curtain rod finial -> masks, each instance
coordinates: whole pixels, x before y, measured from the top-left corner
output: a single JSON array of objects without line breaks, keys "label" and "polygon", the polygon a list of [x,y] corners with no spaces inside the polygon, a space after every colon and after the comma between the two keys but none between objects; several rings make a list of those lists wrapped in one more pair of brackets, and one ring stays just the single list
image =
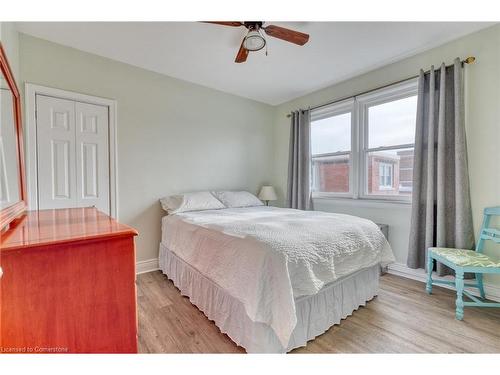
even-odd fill
[{"label": "curtain rod finial", "polygon": [[463,61],[468,64],[473,64],[475,62],[476,58],[474,56],[470,56],[468,57]]}]

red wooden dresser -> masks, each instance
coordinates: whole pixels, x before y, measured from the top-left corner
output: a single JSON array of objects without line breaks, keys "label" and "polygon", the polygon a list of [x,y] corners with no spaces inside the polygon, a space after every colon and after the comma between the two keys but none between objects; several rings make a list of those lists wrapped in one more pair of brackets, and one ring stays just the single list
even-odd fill
[{"label": "red wooden dresser", "polygon": [[118,222],[93,208],[75,208],[69,209],[30,211],[15,225],[0,236],[2,275],[1,284],[1,352],[21,352],[119,353],[137,353],[137,322],[135,276],[135,253],[134,236],[138,235],[135,230]]}]

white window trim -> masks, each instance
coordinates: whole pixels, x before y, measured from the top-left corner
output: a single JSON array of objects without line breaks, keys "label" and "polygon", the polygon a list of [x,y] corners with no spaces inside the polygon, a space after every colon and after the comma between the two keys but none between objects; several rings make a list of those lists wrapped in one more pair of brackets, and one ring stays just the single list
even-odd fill
[{"label": "white window trim", "polygon": [[326,195],[341,198],[353,198],[356,184],[354,177],[354,173],[352,173],[355,167],[356,163],[354,159],[355,141],[354,143],[355,137],[354,131],[355,125],[354,106],[355,102],[354,98],[351,98],[316,110],[311,111],[311,122],[321,120],[326,118],[344,114],[351,113],[351,150],[348,152],[337,152],[333,154],[342,155],[349,155],[349,192],[343,193],[329,193],[313,191],[312,194],[313,198],[316,196],[322,196]]},{"label": "white window trim", "polygon": [[415,144],[410,144],[396,145],[388,147],[368,148],[368,123],[367,119],[368,111],[368,107],[375,105],[384,103],[417,95],[418,91],[418,80],[415,78],[383,88],[317,109],[311,111],[311,121],[318,120],[351,111],[351,135],[350,174],[349,179],[350,189],[349,193],[320,192],[312,191],[312,199],[320,198],[325,199],[332,198],[368,200],[372,201],[402,203],[410,204],[411,201],[409,196],[397,196],[370,194],[367,193],[367,172],[366,157],[369,152],[405,148],[413,148]]},{"label": "white window trim", "polygon": [[358,125],[360,132],[358,154],[360,161],[358,172],[360,181],[358,188],[360,199],[373,199],[385,201],[391,201],[410,202],[410,196],[396,196],[377,194],[368,194],[367,180],[368,181],[367,157],[370,152],[379,151],[383,151],[406,148],[414,148],[414,143],[394,145],[386,147],[369,148],[368,141],[368,108],[375,105],[378,105],[397,100],[406,98],[417,95],[418,91],[418,79],[412,79],[407,81],[362,95],[356,98],[356,109],[359,114],[359,120]]}]

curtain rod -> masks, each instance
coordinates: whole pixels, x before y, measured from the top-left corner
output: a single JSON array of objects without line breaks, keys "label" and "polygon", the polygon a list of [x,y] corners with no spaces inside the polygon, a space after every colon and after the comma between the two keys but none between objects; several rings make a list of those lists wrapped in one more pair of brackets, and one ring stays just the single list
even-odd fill
[{"label": "curtain rod", "polygon": [[[308,108],[311,110],[317,109],[323,107],[351,98],[366,94],[400,83],[413,79],[418,78],[419,74],[411,77],[402,79],[382,86],[355,94],[344,97],[319,105]],[[470,56],[461,61],[461,64],[474,64],[476,59],[474,56]],[[289,119],[291,116],[291,112],[285,116]],[[452,64],[445,66],[447,67],[454,66]],[[428,70],[423,73],[427,73],[431,70]]]}]

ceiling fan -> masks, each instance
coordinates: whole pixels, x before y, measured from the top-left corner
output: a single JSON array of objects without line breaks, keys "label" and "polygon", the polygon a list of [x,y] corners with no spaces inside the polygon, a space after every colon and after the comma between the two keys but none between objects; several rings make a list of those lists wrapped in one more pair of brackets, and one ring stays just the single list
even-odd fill
[{"label": "ceiling fan", "polygon": [[243,26],[247,28],[248,32],[242,42],[239,50],[236,56],[235,62],[240,63],[245,62],[250,51],[256,51],[260,50],[266,46],[266,41],[262,31],[269,36],[284,40],[301,46],[308,42],[309,38],[308,34],[303,33],[278,26],[273,25],[263,26],[264,22],[260,21],[246,21],[242,22],[238,21],[220,22],[215,22],[203,21],[206,23],[216,24],[225,26],[238,27]]}]

